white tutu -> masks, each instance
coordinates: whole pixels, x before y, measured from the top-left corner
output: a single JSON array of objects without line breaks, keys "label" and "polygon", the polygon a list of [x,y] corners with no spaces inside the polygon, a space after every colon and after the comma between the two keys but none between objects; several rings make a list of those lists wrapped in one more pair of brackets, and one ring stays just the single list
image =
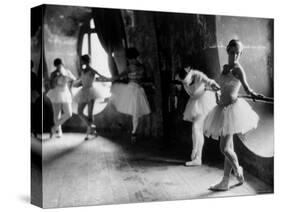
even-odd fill
[{"label": "white tutu", "polygon": [[53,104],[54,103],[71,103],[72,101],[72,97],[70,92],[68,88],[62,87],[56,87],[48,91],[47,95]]},{"label": "white tutu", "polygon": [[97,91],[98,90],[93,87],[84,87],[80,88],[78,92],[76,94],[73,99],[76,103],[85,103],[98,98],[102,98],[102,95]]},{"label": "white tutu", "polygon": [[195,118],[199,116],[204,116],[208,114],[215,106],[216,105],[216,101],[214,93],[210,91],[206,91],[198,97],[190,97],[184,111],[183,116],[183,120],[192,122],[194,119]]},{"label": "white tutu", "polygon": [[217,140],[219,136],[223,136],[228,135],[241,133],[243,134],[247,132],[252,129],[254,129],[258,126],[259,117],[256,113],[247,102],[243,99],[237,99],[236,102],[225,107],[220,105],[218,105],[210,111],[205,120],[204,127],[204,132],[207,137],[211,137]]},{"label": "white tutu", "polygon": [[115,106],[118,112],[138,117],[149,114],[151,112],[150,109],[148,101],[144,91],[143,88],[136,83],[132,82],[128,83],[129,84],[117,83],[113,84],[111,89],[112,95],[112,102]]}]

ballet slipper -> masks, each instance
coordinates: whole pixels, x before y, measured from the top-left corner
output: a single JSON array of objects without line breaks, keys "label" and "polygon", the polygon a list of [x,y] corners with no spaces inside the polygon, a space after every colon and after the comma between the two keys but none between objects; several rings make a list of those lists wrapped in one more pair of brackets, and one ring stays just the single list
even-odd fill
[{"label": "ballet slipper", "polygon": [[87,140],[89,140],[89,136],[91,133],[91,126],[88,126],[87,128],[86,137],[84,138],[85,142]]},{"label": "ballet slipper", "polygon": [[202,165],[202,161],[199,159],[194,159],[194,160],[186,162],[185,161],[185,166],[188,166],[186,167],[191,166],[201,166]]},{"label": "ballet slipper", "polygon": [[221,182],[213,186],[209,187],[209,190],[214,191],[228,191],[230,187],[229,188],[229,183],[228,181],[230,180],[223,179]]}]

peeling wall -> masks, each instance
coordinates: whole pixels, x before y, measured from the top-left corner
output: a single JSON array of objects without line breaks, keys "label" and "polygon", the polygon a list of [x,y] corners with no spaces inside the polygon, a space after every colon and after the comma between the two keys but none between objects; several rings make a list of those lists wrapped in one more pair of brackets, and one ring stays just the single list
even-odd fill
[{"label": "peeling wall", "polygon": [[44,40],[45,56],[47,67],[48,72],[49,76],[54,69],[53,63],[54,59],[58,58],[62,59],[65,65],[74,75],[78,76],[79,63],[78,46],[78,39],[80,28],[85,20],[86,22],[91,13],[91,8],[80,7],[51,5],[47,5],[45,10],[44,23]]},{"label": "peeling wall", "polygon": [[215,21],[215,16],[191,14],[156,12],[154,16],[157,37],[159,58],[160,74],[163,86],[162,88],[164,129],[167,139],[169,143],[185,143],[191,141],[191,133],[190,128],[191,126],[183,122],[183,112],[189,96],[182,90],[178,92],[172,82],[178,69],[184,67],[188,64],[202,71],[210,77],[214,77],[216,74],[216,67],[218,67],[218,56],[217,49],[212,47],[216,46]]},{"label": "peeling wall", "polygon": [[[152,110],[152,113],[146,118],[150,121],[146,121],[146,125],[142,125],[143,131],[146,135],[163,136],[163,126],[162,103],[162,82],[160,76],[158,52],[157,39],[155,29],[154,21],[154,17],[152,12],[140,11],[129,11],[123,10],[122,14],[124,21],[127,43],[128,47],[135,47],[139,50],[140,54],[140,59],[145,67],[145,74],[147,81],[152,83],[153,86],[144,87]],[[130,21],[127,19],[130,18]]]},{"label": "peeling wall", "polygon": [[272,98],[273,94],[273,20],[271,19],[254,18],[244,17],[222,16],[216,16],[216,26],[217,46],[219,54],[219,59],[221,67],[227,62],[227,58],[226,47],[228,43],[231,39],[238,39],[242,41],[244,48],[240,60],[241,64],[245,70],[247,77],[249,83],[254,90]]}]

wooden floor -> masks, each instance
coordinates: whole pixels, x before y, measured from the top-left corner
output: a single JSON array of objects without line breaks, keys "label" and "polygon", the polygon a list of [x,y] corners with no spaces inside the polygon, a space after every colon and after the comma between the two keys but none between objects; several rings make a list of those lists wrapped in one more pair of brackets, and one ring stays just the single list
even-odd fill
[{"label": "wooden floor", "polygon": [[[241,186],[233,188],[226,192],[212,192],[208,190],[209,186],[219,181],[222,175],[222,169],[216,166],[204,165],[200,167],[187,168],[182,165],[184,161],[176,158],[171,158],[164,156],[163,151],[168,151],[162,149],[151,141],[147,140],[140,141],[133,145],[126,139],[126,135],[122,138],[106,138],[100,136],[94,139],[87,141],[83,141],[83,134],[74,134],[66,133],[62,138],[49,140],[44,138],[43,145],[43,206],[47,208],[91,205],[121,203],[129,203],[153,201],[161,201],[216,197],[223,196],[252,195],[260,193],[269,193],[273,192],[272,187],[265,184],[256,178],[245,172],[246,183]],[[33,140],[33,149],[36,149],[36,141]],[[234,177],[231,182],[233,186],[236,182]]]}]

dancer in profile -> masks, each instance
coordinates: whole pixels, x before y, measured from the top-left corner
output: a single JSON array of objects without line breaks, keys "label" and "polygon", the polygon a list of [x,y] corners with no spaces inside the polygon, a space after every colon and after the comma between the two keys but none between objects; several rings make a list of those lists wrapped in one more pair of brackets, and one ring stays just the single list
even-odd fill
[{"label": "dancer in profile", "polygon": [[242,85],[247,94],[251,96],[255,99],[263,96],[254,92],[248,85],[245,72],[239,61],[240,55],[241,57],[243,47],[241,41],[233,39],[229,43],[226,50],[228,55],[228,64],[223,66],[223,70],[220,76],[219,83],[221,90],[220,98],[218,100],[218,104],[208,115],[205,120],[204,131],[206,136],[216,139],[220,138],[220,148],[225,157],[224,164],[224,174],[222,180],[217,184],[210,187],[210,190],[219,191],[224,191],[229,190],[229,180],[232,169],[240,185],[244,183],[243,169],[239,164],[237,156],[234,150],[233,139],[233,135],[241,133],[243,134],[257,127],[259,118],[258,116],[244,99],[238,98],[238,93],[241,86]]},{"label": "dancer in profile", "polygon": [[119,79],[126,78],[128,79],[128,84],[122,83],[114,83],[111,90],[112,94],[112,101],[116,108],[118,112],[130,115],[132,116],[132,122],[131,141],[134,142],[136,141],[136,133],[139,121],[139,118],[150,113],[151,112],[149,104],[144,89],[140,85],[140,81],[142,80],[144,72],[144,67],[138,59],[139,53],[136,48],[133,47],[126,50],[126,55],[128,64],[127,69],[123,73],[119,75]]},{"label": "dancer in profile", "polygon": [[200,166],[202,163],[202,151],[204,143],[203,127],[205,118],[208,113],[216,104],[215,96],[213,92],[206,89],[206,88],[215,90],[216,92],[219,88],[219,85],[213,80],[208,78],[205,74],[200,71],[192,69],[189,65],[188,67],[180,70],[176,76],[176,80],[181,81],[185,90],[190,97],[186,106],[183,116],[183,120],[192,122],[192,139],[193,147],[191,155],[191,160],[185,163],[186,166]]},{"label": "dancer in profile", "polygon": [[[91,62],[91,59],[89,55],[84,55],[82,56],[81,57],[82,65],[85,65],[85,68],[82,69],[80,78],[76,81],[74,86],[81,85],[82,85],[82,87],[77,93],[74,97],[74,101],[78,103],[78,114],[79,116],[84,122],[87,126],[87,130],[85,140],[89,139],[90,135],[96,135],[96,127],[94,123],[93,116],[93,112],[95,101],[98,98],[102,96],[94,87],[94,83],[96,75],[100,76],[102,79],[107,80],[111,80],[104,76],[103,76],[90,66]],[[88,116],[86,116],[83,111],[87,105],[88,109]]]},{"label": "dancer in profile", "polygon": [[52,72],[50,78],[51,85],[51,89],[48,91],[47,96],[51,100],[53,109],[53,113],[54,125],[51,129],[50,136],[51,138],[56,132],[58,138],[62,136],[62,130],[61,125],[67,121],[72,115],[72,105],[71,107],[72,100],[72,96],[69,87],[69,83],[71,83],[75,80],[75,76],[71,73],[71,71],[65,68],[61,59],[59,58],[58,58],[54,60],[54,66],[56,67],[55,71]]}]

